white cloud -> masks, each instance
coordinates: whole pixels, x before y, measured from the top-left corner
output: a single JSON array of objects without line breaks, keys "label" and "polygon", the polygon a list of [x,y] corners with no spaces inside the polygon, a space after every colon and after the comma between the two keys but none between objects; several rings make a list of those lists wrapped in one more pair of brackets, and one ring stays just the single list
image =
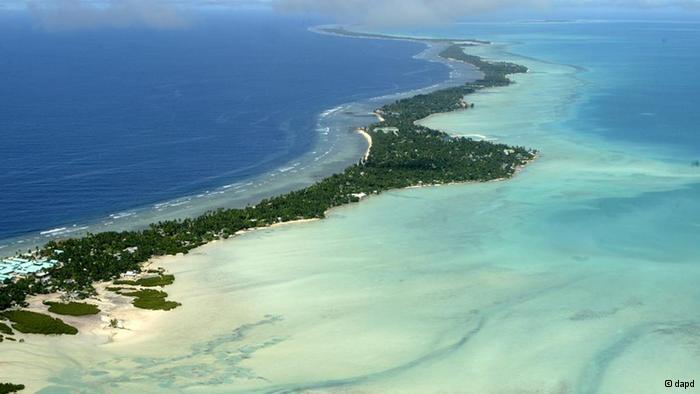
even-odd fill
[{"label": "white cloud", "polygon": [[700,0],[277,0],[275,4],[279,10],[294,12],[312,12],[330,16],[341,22],[348,23],[359,23],[369,25],[404,25],[445,23],[457,20],[466,16],[477,15],[483,12],[511,8],[529,9],[545,11],[564,7],[569,8],[614,7],[626,9],[652,9],[667,8],[700,9]]},{"label": "white cloud", "polygon": [[278,0],[277,7],[282,10],[297,12],[314,12],[329,15],[343,22],[356,22],[371,25],[395,25],[428,24],[439,23],[454,20],[466,15],[511,6],[521,6],[525,3],[532,6],[543,7],[546,0],[439,0]]},{"label": "white cloud", "polygon": [[179,28],[187,25],[187,21],[178,8],[166,2],[151,0],[100,0],[96,1],[80,0],[29,0],[26,4],[28,9],[39,25],[49,30],[78,29],[82,28],[143,26],[155,28]]},{"label": "white cloud", "polygon": [[39,25],[47,29],[75,29],[79,28],[143,26],[153,28],[178,28],[188,25],[189,10],[199,8],[222,9],[242,7],[272,6],[276,9],[285,12],[313,13],[329,16],[342,23],[359,23],[372,26],[430,24],[448,23],[467,16],[478,15],[487,11],[515,8],[545,11],[563,7],[570,8],[612,7],[627,9],[641,9],[680,8],[686,10],[700,10],[700,0],[0,0],[6,4],[21,4],[28,8]]}]

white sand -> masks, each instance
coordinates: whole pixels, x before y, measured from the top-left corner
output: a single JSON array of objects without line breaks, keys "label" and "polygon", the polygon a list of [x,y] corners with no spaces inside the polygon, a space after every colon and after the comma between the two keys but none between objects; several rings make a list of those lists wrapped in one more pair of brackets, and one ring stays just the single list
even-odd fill
[{"label": "white sand", "polygon": [[365,162],[368,160],[371,151],[372,145],[372,139],[370,135],[363,128],[359,128],[355,130],[364,137],[367,142],[368,146],[366,151],[364,155],[363,156],[362,161]]}]

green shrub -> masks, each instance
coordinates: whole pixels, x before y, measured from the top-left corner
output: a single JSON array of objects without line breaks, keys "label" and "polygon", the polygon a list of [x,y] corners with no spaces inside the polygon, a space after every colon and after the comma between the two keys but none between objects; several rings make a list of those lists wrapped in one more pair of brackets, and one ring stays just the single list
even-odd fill
[{"label": "green shrub", "polygon": [[137,282],[132,280],[115,280],[113,283],[113,284],[118,285],[137,285]]},{"label": "green shrub", "polygon": [[95,305],[87,303],[73,302],[66,303],[52,302],[47,301],[43,303],[49,306],[49,312],[64,315],[77,316],[94,315],[100,312],[100,309]]},{"label": "green shrub", "polygon": [[21,384],[1,383],[0,384],[0,394],[3,394],[14,393],[25,389],[25,386]]},{"label": "green shrub", "polygon": [[60,320],[44,314],[29,311],[19,310],[2,312],[2,315],[12,322],[12,328],[17,331],[24,333],[41,334],[49,335],[54,334],[60,335],[61,334],[75,335],[79,331],[74,327],[69,325]]},{"label": "green shrub", "polygon": [[1,322],[0,323],[0,333],[8,335],[12,335],[13,333],[13,332],[9,326]]},{"label": "green shrub", "polygon": [[174,275],[159,275],[152,277],[147,278],[143,278],[136,280],[115,280],[112,284],[119,285],[127,285],[135,286],[154,287],[159,286],[161,287],[172,284],[175,278]]},{"label": "green shrub", "polygon": [[141,286],[148,287],[152,287],[159,286],[161,287],[169,285],[173,283],[175,279],[174,275],[161,275],[156,277],[144,278],[140,279],[136,281],[136,284]]},{"label": "green shrub", "polygon": [[176,308],[182,304],[173,301],[169,301],[165,299],[168,295],[167,293],[161,291],[149,289],[130,292],[123,292],[119,294],[136,298],[131,302],[136,308],[155,310],[163,310],[167,311]]}]

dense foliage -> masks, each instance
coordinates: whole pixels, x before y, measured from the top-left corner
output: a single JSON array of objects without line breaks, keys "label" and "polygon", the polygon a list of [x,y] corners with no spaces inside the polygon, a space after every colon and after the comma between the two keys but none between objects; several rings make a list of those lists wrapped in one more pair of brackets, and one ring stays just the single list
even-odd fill
[{"label": "dense foliage", "polygon": [[21,384],[1,383],[0,384],[0,394],[5,394],[14,393],[25,389],[25,386]]},{"label": "dense foliage", "polygon": [[8,335],[12,335],[13,333],[13,332],[9,326],[4,323],[0,322],[0,333],[3,334]]},{"label": "dense foliage", "polygon": [[119,280],[112,282],[116,285],[130,285],[134,286],[155,287],[157,286],[161,287],[173,284],[175,279],[174,275],[159,275],[157,276],[148,277],[135,280]]},{"label": "dense foliage", "polygon": [[[323,218],[327,209],[357,201],[364,195],[376,194],[386,190],[416,185],[472,181],[485,181],[510,177],[516,170],[534,157],[534,153],[522,148],[463,138],[454,138],[445,133],[417,125],[416,121],[430,115],[467,107],[463,96],[482,88],[509,84],[506,74],[527,71],[524,67],[509,63],[484,61],[477,57],[464,54],[460,46],[455,45],[447,48],[441,55],[446,58],[473,63],[485,74],[483,79],[457,87],[450,88],[397,101],[376,110],[386,120],[369,126],[366,131],[371,135],[373,143],[369,158],[306,188],[264,200],[256,205],[240,209],[222,209],[206,213],[200,217],[158,222],[141,231],[109,232],[88,235],[84,237],[50,242],[39,252],[45,257],[60,260],[63,264],[50,271],[51,279],[46,283],[30,278],[7,284],[0,291],[0,310],[23,304],[27,294],[59,290],[89,293],[93,282],[116,279],[125,271],[140,271],[141,264],[155,256],[183,253],[216,239],[227,238],[239,231],[298,219]],[[142,291],[136,295],[135,305],[160,309],[175,307],[163,294]]]},{"label": "dense foliage", "polygon": [[452,44],[440,53],[440,57],[470,63],[481,71],[484,75],[482,79],[465,85],[470,86],[478,86],[486,84],[501,84],[506,85],[512,83],[506,76],[510,74],[525,73],[528,71],[527,67],[513,63],[496,61],[487,61],[478,56],[466,54],[462,45]]},{"label": "dense foliage", "polygon": [[22,333],[30,333],[50,335],[53,334],[63,334],[74,335],[78,333],[77,329],[67,324],[60,320],[47,315],[29,311],[24,311],[13,310],[0,313],[3,316],[11,321],[13,329]]},{"label": "dense foliage", "polygon": [[79,316],[94,315],[100,312],[100,310],[96,305],[87,303],[75,302],[64,303],[56,302],[45,301],[44,304],[49,306],[48,311],[56,314],[72,316]]},{"label": "dense foliage", "polygon": [[136,308],[155,310],[163,310],[165,311],[173,309],[181,305],[180,303],[172,301],[166,300],[168,294],[159,290],[147,289],[141,290],[118,292],[125,296],[135,297],[132,303]]}]

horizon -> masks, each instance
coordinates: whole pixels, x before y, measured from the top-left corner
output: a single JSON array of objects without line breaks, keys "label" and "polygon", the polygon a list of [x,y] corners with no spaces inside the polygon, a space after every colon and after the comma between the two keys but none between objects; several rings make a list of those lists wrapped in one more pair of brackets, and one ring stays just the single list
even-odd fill
[{"label": "horizon", "polygon": [[201,23],[201,16],[255,11],[279,13],[296,18],[317,18],[344,25],[359,25],[374,29],[388,28],[425,27],[472,22],[565,20],[654,21],[661,19],[682,21],[691,23],[700,21],[700,1],[692,0],[620,0],[613,4],[590,1],[579,1],[533,0],[526,3],[503,0],[495,3],[475,1],[410,0],[397,9],[393,4],[394,0],[367,1],[359,0],[349,3],[342,1],[289,0],[247,0],[217,1],[151,0],[144,1],[126,0],[63,0],[57,1],[15,0],[0,6],[0,12],[18,13],[30,18],[35,27],[48,31],[143,27],[153,29],[186,29],[193,24]]}]

